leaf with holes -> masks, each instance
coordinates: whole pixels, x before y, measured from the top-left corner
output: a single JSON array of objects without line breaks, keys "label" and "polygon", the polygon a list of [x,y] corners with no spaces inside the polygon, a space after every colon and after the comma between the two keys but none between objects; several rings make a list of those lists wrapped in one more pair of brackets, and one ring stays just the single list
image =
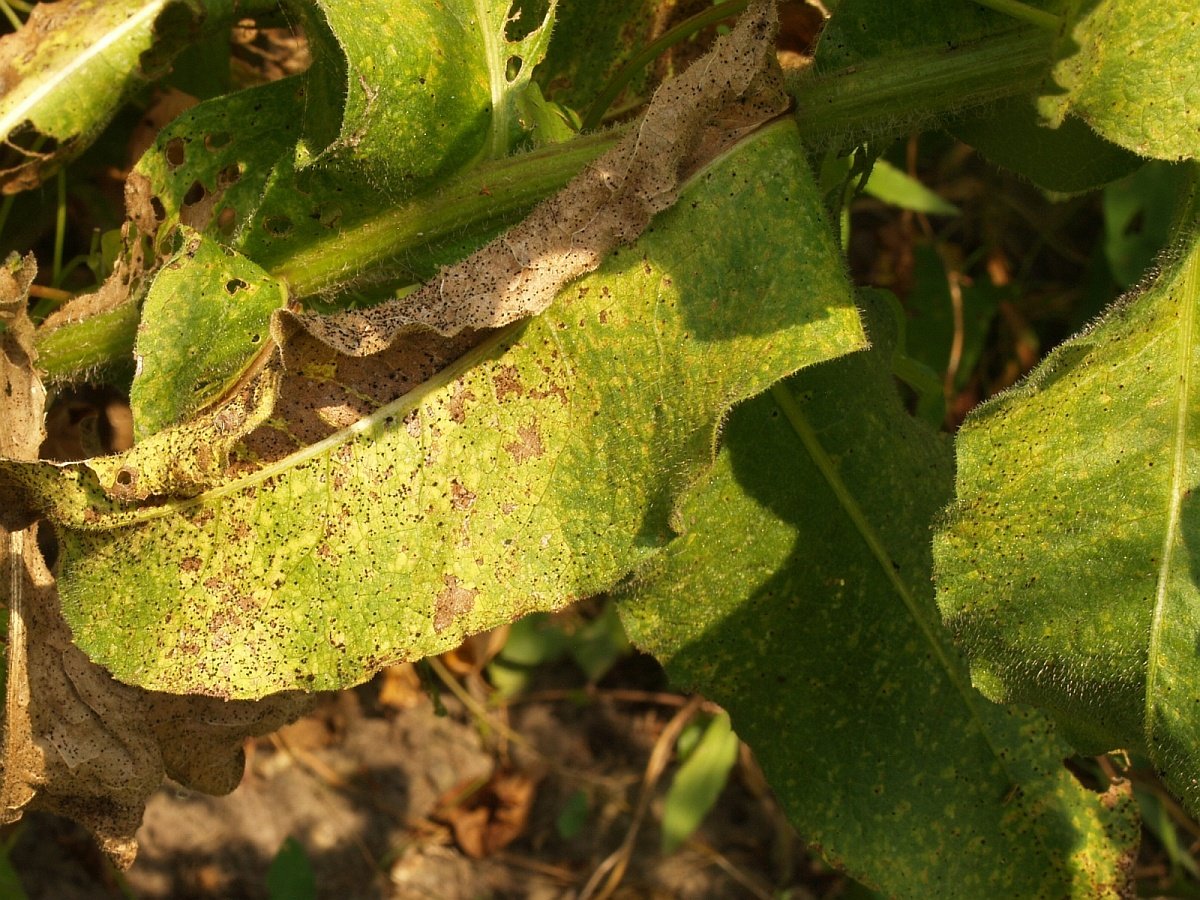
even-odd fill
[{"label": "leaf with holes", "polygon": [[316,0],[302,5],[305,28],[315,52],[309,79],[310,103],[306,105],[300,166],[329,166],[362,175],[384,193],[404,195],[433,178],[457,171],[481,156],[496,158],[509,154],[518,128],[516,103],[548,45],[556,2],[550,2],[544,20],[517,41],[509,41],[511,0],[448,0],[435,4],[414,0],[371,0],[353,4]]},{"label": "leaf with holes", "polygon": [[[60,591],[79,646],[122,680],[158,689],[253,697],[291,688],[330,689],[356,683],[387,663],[439,652],[478,631],[606,589],[668,542],[674,497],[710,460],[715,425],[728,406],[800,366],[861,347],[863,334],[793,123],[763,129],[694,177],[677,203],[635,244],[612,254],[597,271],[564,288],[545,314],[505,329],[382,408],[357,412],[375,382],[391,376],[386,357],[336,358],[315,341],[292,350],[287,377],[307,381],[279,392],[304,407],[292,418],[283,406],[249,438],[225,477],[195,497],[150,496],[144,504],[130,502],[131,479],[119,456],[64,466],[4,464],[0,493],[32,499],[55,521],[61,544]],[[299,450],[285,442],[305,421],[330,426]],[[707,253],[694,253],[694,235],[702,228],[710,237]]]},{"label": "leaf with holes", "polygon": [[1041,706],[1059,721],[1071,741],[1085,753],[1120,748],[1145,751],[1192,812],[1200,811],[1200,673],[1196,653],[1198,590],[1196,488],[1200,488],[1197,349],[1200,342],[1200,223],[1193,189],[1190,211],[1160,274],[1143,291],[1127,297],[1091,329],[1055,349],[1025,382],[971,414],[960,433],[957,499],[935,542],[941,611],[970,654],[975,681],[988,696]]},{"label": "leaf with holes", "polygon": [[182,225],[178,232],[181,248],[163,265],[145,299],[136,346],[137,367],[131,394],[136,438],[140,440],[167,426],[188,420],[213,400],[230,392],[252,361],[254,349],[268,346],[271,315],[287,301],[286,288],[247,258]]}]

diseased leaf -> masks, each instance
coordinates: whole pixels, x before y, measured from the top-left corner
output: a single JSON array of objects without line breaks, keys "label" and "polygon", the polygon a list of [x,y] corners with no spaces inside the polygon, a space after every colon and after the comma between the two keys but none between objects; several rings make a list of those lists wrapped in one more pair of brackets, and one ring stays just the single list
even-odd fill
[{"label": "diseased leaf", "polygon": [[[787,107],[775,70],[770,67],[774,8],[761,3],[714,50],[711,65],[701,65],[661,88],[639,126],[555,197],[536,208],[526,220],[466,260],[448,268],[417,292],[366,310],[334,316],[281,312],[272,335],[286,351],[298,329],[306,329],[341,353],[367,355],[381,351],[413,327],[430,327],[444,335],[501,326],[545,308],[566,281],[594,268],[607,251],[640,235],[654,214],[674,203],[681,180],[730,142]],[[144,308],[137,349],[140,368],[134,382],[133,403],[137,433],[142,437],[175,423],[221,396],[266,345],[259,343],[267,316],[287,301],[287,288],[252,262],[184,230],[184,246],[159,273]],[[186,159],[187,144],[178,135],[161,144],[169,167],[173,144],[177,158]],[[181,335],[200,330],[211,340],[180,353]],[[192,222],[199,227],[213,216],[211,208]]]},{"label": "diseased leaf", "polygon": [[0,187],[5,195],[34,187],[89,145],[134,90],[168,71],[171,58],[203,33],[214,33],[242,17],[275,7],[274,0],[61,0],[55,3],[38,3],[21,29],[0,39],[0,140],[4,140],[0,166]]},{"label": "diseased leaf", "polygon": [[621,613],[633,641],[663,661],[672,680],[725,706],[740,737],[751,746],[792,822],[830,861],[889,896],[954,898],[1126,896],[1138,839],[1137,819],[1128,783],[1099,796],[1081,787],[1061,763],[1067,751],[1046,719],[1028,708],[1003,708],[988,702],[970,686],[966,669],[938,618],[930,575],[929,529],[951,489],[952,461],[947,442],[905,412],[890,373],[894,327],[883,298],[865,295],[872,349],[806,370],[732,412],[716,469],[683,499],[678,516],[683,533],[621,599]]},{"label": "diseased leaf", "polygon": [[[726,407],[801,366],[862,346],[861,331],[794,125],[785,122],[760,132],[694,178],[679,200],[632,248],[615,252],[597,272],[564,289],[550,311],[492,337],[441,372],[447,340],[415,337],[410,353],[433,361],[412,390],[383,357],[341,358],[314,341],[291,361],[288,378],[307,378],[308,389],[279,391],[307,408],[285,408],[247,439],[244,456],[227,478],[193,499],[134,506],[109,498],[88,464],[49,468],[5,462],[0,482],[8,518],[29,495],[54,518],[61,542],[60,588],[78,645],[123,681],[166,690],[251,698],[293,687],[324,689],[357,683],[385,664],[439,652],[472,633],[606,589],[668,541],[673,498],[710,460],[713,429]],[[376,411],[372,390],[410,391]],[[707,253],[694,253],[694,235],[710,235]],[[286,445],[292,433],[305,448]],[[106,464],[119,474],[120,456]]]},{"label": "diseased leaf", "polygon": [[1200,84],[1194,74],[1200,70],[1200,12],[1194,0],[1100,0],[1071,4],[1072,14],[1056,48],[1054,73],[1039,99],[1039,109],[1052,125],[1060,124],[1069,113],[1077,115],[1105,138],[1140,155],[1169,160],[1195,159],[1200,153]]},{"label": "diseased leaf", "polygon": [[566,282],[596,268],[606,253],[640,235],[655,215],[675,203],[682,181],[739,138],[786,110],[788,103],[774,59],[775,3],[759,1],[748,9],[731,33],[721,38],[703,60],[661,86],[637,127],[554,197],[538,206],[524,221],[465,260],[442,270],[436,278],[411,295],[364,310],[329,316],[279,313],[273,331],[282,347],[300,327],[343,354],[366,355],[379,352],[414,327],[427,327],[447,337],[466,329],[496,328],[545,309]]},{"label": "diseased leaf", "polygon": [[[41,558],[35,527],[22,532],[0,531],[0,592],[8,612],[6,696],[2,780],[0,784],[0,821],[15,821],[29,807],[67,815],[88,827],[115,862],[127,867],[136,853],[135,835],[147,800],[166,774],[180,782],[216,794],[234,789],[243,773],[242,744],[247,735],[264,733],[299,715],[313,701],[304,695],[284,694],[256,703],[227,703],[203,697],[179,697],[148,692],[116,682],[75,645],[60,611],[54,581]],[[8,426],[0,432],[0,453],[11,458],[34,460],[43,437],[44,390],[33,371],[30,324],[23,309],[36,268],[31,257],[0,270],[0,315],[8,327],[0,337],[0,419]]]},{"label": "diseased leaf", "polygon": [[1068,738],[1085,753],[1120,748],[1146,752],[1190,810],[1200,811],[1200,673],[1196,653],[1198,593],[1195,548],[1200,532],[1193,499],[1200,480],[1197,455],[1200,324],[1200,225],[1193,186],[1190,209],[1161,271],[1143,292],[1128,296],[1091,329],[1057,348],[1022,384],[972,413],[960,433],[957,499],[935,542],[941,609],[970,655],[975,683],[991,697],[1040,705],[1060,722]]},{"label": "diseased leaf", "polygon": [[[103,333],[113,356],[120,356],[122,331],[131,318],[120,306],[140,301],[159,264],[174,253],[172,237],[180,223],[237,250],[267,272],[288,282],[302,296],[401,279],[417,281],[477,248],[566,181],[559,161],[546,178],[530,178],[527,190],[508,189],[497,202],[464,208],[463,198],[487,193],[487,178],[511,185],[512,177],[499,165],[466,183],[451,180],[452,173],[478,162],[495,116],[488,105],[493,86],[512,127],[549,34],[549,22],[517,42],[505,41],[504,6],[457,1],[451,5],[408,2],[400,15],[392,4],[332,4],[329,21],[313,12],[314,68],[309,72],[213,99],[188,111],[167,127],[128,178],[126,244],[117,271],[96,294],[70,304],[48,323],[46,339],[56,363],[75,351],[66,344],[79,328],[56,340],[48,336],[63,325],[103,315],[114,327],[87,329]],[[325,99],[334,142],[321,150],[302,129]],[[503,68],[520,56],[524,72],[492,85],[493,64]],[[162,416],[136,410],[141,433],[161,426]],[[259,349],[247,344],[243,360],[227,359],[231,369],[246,365]],[[203,291],[178,297],[180,306],[204,304]],[[142,357],[151,370],[171,365],[142,350]],[[477,106],[463,86],[463,78],[484,92]],[[580,156],[577,167],[597,154],[581,148],[562,157]],[[461,221],[449,221],[443,209],[462,210]],[[186,271],[178,271],[175,284],[192,282]],[[217,344],[229,344],[232,335],[216,336]],[[211,322],[221,314],[211,310],[204,314]],[[201,404],[217,399],[199,392]]]},{"label": "diseased leaf", "polygon": [[328,166],[363,175],[370,184],[395,197],[408,195],[434,178],[451,174],[483,156],[504,157],[513,145],[517,99],[546,50],[555,4],[550,2],[545,22],[517,42],[509,42],[504,33],[511,0],[449,0],[434,4],[413,0],[398,5],[392,0],[369,0],[353,4],[316,0],[298,5],[315,55],[308,83],[311,102],[306,107],[299,169],[309,165]]},{"label": "diseased leaf", "polygon": [[253,358],[254,349],[268,346],[270,316],[287,302],[287,288],[249,260],[186,227],[180,226],[180,251],[164,263],[145,299],[136,347],[137,368],[130,398],[135,411],[135,436],[140,439],[166,427],[186,421],[216,397],[228,394]]}]

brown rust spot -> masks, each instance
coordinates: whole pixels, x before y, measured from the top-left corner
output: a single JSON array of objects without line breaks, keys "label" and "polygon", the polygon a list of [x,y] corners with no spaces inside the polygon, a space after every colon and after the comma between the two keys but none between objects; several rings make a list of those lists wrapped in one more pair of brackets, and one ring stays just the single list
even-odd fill
[{"label": "brown rust spot", "polygon": [[513,365],[500,366],[497,373],[493,378],[493,382],[497,401],[502,402],[510,395],[520,397],[523,393],[523,387],[520,380],[518,369]]},{"label": "brown rust spot", "polygon": [[477,494],[467,489],[456,480],[451,481],[451,504],[454,509],[460,511],[465,511],[471,508],[474,504],[477,498]]},{"label": "brown rust spot", "polygon": [[439,633],[447,628],[459,615],[464,615],[472,611],[478,591],[462,587],[458,577],[451,575],[443,575],[443,581],[446,587],[436,596],[435,605],[434,630]]},{"label": "brown rust spot", "polygon": [[421,428],[420,415],[418,410],[413,410],[403,418],[403,423],[409,436],[415,439],[420,437],[421,433]]},{"label": "brown rust spot", "polygon": [[451,419],[458,424],[463,424],[466,419],[466,404],[476,399],[474,393],[460,383],[455,386],[454,392],[448,403],[448,409]]},{"label": "brown rust spot", "polygon": [[202,562],[200,558],[196,556],[186,556],[181,561],[180,566],[183,571],[192,572],[198,571],[202,566]]},{"label": "brown rust spot", "polygon": [[536,421],[518,429],[517,440],[505,445],[504,449],[511,455],[514,461],[519,464],[543,456],[545,451]]}]

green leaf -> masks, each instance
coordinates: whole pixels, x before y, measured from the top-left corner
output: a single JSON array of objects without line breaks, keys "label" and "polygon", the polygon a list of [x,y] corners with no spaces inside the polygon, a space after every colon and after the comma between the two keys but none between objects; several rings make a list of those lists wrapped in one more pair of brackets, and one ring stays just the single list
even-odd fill
[{"label": "green leaf", "polygon": [[218,32],[240,18],[275,6],[266,0],[65,0],[37,5],[21,30],[0,38],[0,136],[5,142],[6,158],[0,161],[0,186],[5,194],[34,187],[84,150],[95,139],[134,90],[168,71],[172,57],[201,34]]},{"label": "green leaf", "polygon": [[738,736],[734,735],[728,714],[721,714],[714,717],[705,729],[697,744],[677,771],[665,798],[662,825],[662,853],[667,854],[673,853],[692,835],[715,804],[728,781],[728,777],[737,758],[739,743]]},{"label": "green leaf", "polygon": [[201,410],[212,399],[227,393],[247,368],[255,348],[261,350],[269,344],[270,315],[287,302],[287,288],[249,260],[184,226],[179,227],[180,250],[166,261],[145,299],[135,350],[138,365],[132,385],[131,404],[135,412],[135,435],[139,440],[171,425],[180,424]]},{"label": "green leaf", "polygon": [[281,845],[270,865],[266,877],[269,900],[315,900],[317,894],[315,874],[305,849],[295,838],[289,836]]},{"label": "green leaf", "polygon": [[[629,58],[652,39],[658,0],[559,0],[555,32],[544,61],[535,74],[548,97],[582,112]],[[647,89],[647,74],[643,72],[634,77],[626,90],[626,94],[644,94]]]},{"label": "green leaf", "polygon": [[1156,258],[1168,244],[1172,223],[1180,197],[1186,197],[1191,170],[1189,166],[1150,162],[1130,177],[1107,187],[1102,194],[1102,207],[1104,222],[1104,258],[1113,277],[1122,288],[1130,288],[1146,275]]},{"label": "green leaf", "polygon": [[1079,749],[1091,753],[1118,747],[1145,751],[1192,812],[1200,810],[1200,673],[1196,653],[1198,593],[1195,547],[1200,532],[1193,498],[1200,481],[1197,452],[1197,349],[1200,332],[1200,241],[1193,186],[1191,211],[1157,278],[1142,293],[1125,298],[1095,326],[1054,350],[1024,383],[975,411],[959,434],[957,499],[935,543],[942,613],[971,656],[974,680],[988,696],[1039,705],[1053,715]]},{"label": "green leaf", "polygon": [[588,795],[584,790],[580,789],[569,795],[555,822],[556,831],[561,838],[569,840],[581,834],[588,821],[590,810]]},{"label": "green leaf", "polygon": [[571,636],[569,650],[571,657],[590,683],[594,684],[604,677],[616,662],[631,651],[614,602],[607,600],[600,615],[586,623]]},{"label": "green leaf", "polygon": [[[804,365],[859,348],[864,340],[834,242],[809,177],[795,125],[782,123],[757,134],[695,177],[677,204],[631,247],[614,252],[599,270],[567,287],[546,314],[506,329],[410,393],[343,431],[258,470],[234,477],[189,500],[154,497],[143,507],[112,500],[90,465],[0,465],[0,493],[23,492],[54,518],[60,540],[59,589],[79,646],[123,681],[174,690],[250,698],[289,688],[330,689],[359,682],[383,665],[447,650],[466,635],[603,590],[656,553],[670,539],[673,500],[711,459],[714,426],[730,405]],[[120,457],[96,461],[120,483]],[[699,234],[705,235],[706,253],[694,252]]]},{"label": "green leaf", "polygon": [[863,188],[864,192],[884,202],[912,211],[947,216],[959,215],[959,209],[916,180],[881,158],[873,162],[867,183]]},{"label": "green leaf", "polygon": [[305,108],[305,136],[299,168],[313,164],[364,173],[367,182],[392,195],[406,195],[434,179],[461,169],[482,155],[496,159],[511,151],[517,120],[516,104],[549,42],[554,2],[541,26],[514,42],[505,34],[511,0],[449,0],[434,4],[417,0],[372,0],[351,4],[319,0],[300,4],[315,59],[309,75],[310,101]]},{"label": "green leaf", "polygon": [[[1017,23],[1011,18],[974,2],[945,3],[940,0],[892,0],[886,4],[874,0],[841,0],[822,33],[815,56],[815,65],[823,72],[843,69],[870,59],[898,55],[920,47],[943,51],[1013,27]],[[1061,6],[1062,0],[1040,0],[1032,5],[1039,7]]]},{"label": "green leaf", "polygon": [[1059,125],[1070,112],[1086,122],[1103,137],[1140,155],[1170,160],[1195,159],[1200,153],[1200,13],[1194,0],[1097,0],[1073,5],[1076,10],[1058,43],[1052,80],[1039,99],[1039,109],[1052,125]]},{"label": "green leaf", "polygon": [[631,639],[663,661],[672,680],[707,695],[727,709],[741,738],[751,746],[792,822],[830,861],[890,896],[964,898],[1110,896],[1124,885],[1138,834],[1132,799],[1119,789],[1102,798],[1082,788],[1060,762],[1067,751],[1044,718],[1030,710],[993,706],[971,688],[965,668],[939,621],[930,576],[929,528],[951,489],[951,457],[945,440],[904,412],[889,367],[895,325],[883,301],[867,295],[867,324],[874,348],[805,371],[732,412],[715,472],[685,498],[678,515],[685,531],[668,549],[660,568],[643,575],[621,607]]},{"label": "green leaf", "polygon": [[1019,97],[1000,102],[981,113],[958,119],[947,127],[954,136],[972,146],[991,162],[1027,177],[1044,190],[1069,194],[1089,191],[1128,175],[1144,163],[1142,158],[1101,137],[1079,118],[1069,115],[1055,129],[1040,120],[1034,104],[1028,97]]},{"label": "green leaf", "polygon": [[23,826],[17,826],[0,846],[0,895],[9,900],[28,900],[28,894],[12,861],[11,854],[15,845],[22,835]]}]

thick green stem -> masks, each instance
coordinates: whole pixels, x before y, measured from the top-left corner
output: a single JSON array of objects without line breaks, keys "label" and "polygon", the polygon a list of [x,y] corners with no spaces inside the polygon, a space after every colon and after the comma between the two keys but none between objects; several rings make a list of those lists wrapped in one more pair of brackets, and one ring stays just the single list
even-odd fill
[{"label": "thick green stem", "polygon": [[[132,367],[134,343],[140,312],[137,303],[128,302],[110,311],[48,331],[39,331],[35,340],[38,357],[38,367],[50,382],[87,380],[98,374],[106,376],[101,380],[121,381]],[[101,373],[105,369],[119,368],[126,371]]]},{"label": "thick green stem", "polygon": [[620,131],[609,131],[488,163],[455,177],[431,193],[413,198],[311,245],[287,259],[267,265],[272,274],[286,282],[293,297],[303,297],[344,288],[399,259],[412,256],[422,248],[438,244],[457,235],[470,235],[509,224],[523,216],[535,203],[562,188],[590,162],[612,146],[622,136]]},{"label": "thick green stem", "polygon": [[815,146],[848,146],[867,138],[917,129],[936,119],[1008,97],[1032,92],[1049,69],[1051,54],[1048,33],[1038,28],[1024,27],[957,46],[942,48],[919,48],[906,53],[869,60],[840,71],[818,72],[808,70],[788,85],[797,104],[796,117],[805,141]]},{"label": "thick green stem", "polygon": [[[539,200],[554,193],[621,137],[621,131],[608,131],[489,163],[454,178],[434,192],[421,196],[365,220],[286,259],[264,262],[270,273],[284,280],[295,298],[336,291],[378,278],[381,271],[394,271],[398,261],[435,258],[433,248],[459,238],[478,238],[518,219]],[[838,72],[806,73],[791,84],[802,136],[813,146],[841,145],[926,125],[932,120],[1007,97],[1032,91],[1048,69],[1050,55],[1047,34],[1038,28],[1027,27],[952,48],[915,50],[905,55],[871,60]],[[130,357],[139,313],[132,304],[94,319],[64,326],[38,337],[39,363],[51,381],[81,379],[89,372]]]}]

